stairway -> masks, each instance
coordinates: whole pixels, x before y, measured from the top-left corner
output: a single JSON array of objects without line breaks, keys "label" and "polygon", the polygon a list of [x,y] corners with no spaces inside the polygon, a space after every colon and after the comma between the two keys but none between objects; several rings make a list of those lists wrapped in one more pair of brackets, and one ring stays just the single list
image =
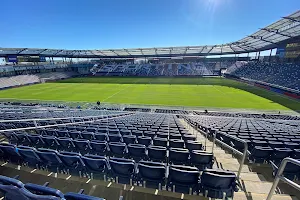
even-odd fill
[{"label": "stairway", "polygon": [[[249,165],[245,163],[243,166],[239,182],[239,191],[235,192],[233,200],[265,200],[272,186],[273,182],[270,178],[266,179],[263,174],[253,171],[253,168],[250,163]],[[216,144],[214,148],[214,152],[215,162],[213,168],[217,169],[221,169],[233,171],[237,174],[239,169],[239,160],[230,152],[226,151]],[[201,133],[192,127],[186,122],[182,118],[181,122],[186,128],[191,133],[195,135],[198,141],[205,145],[205,136]],[[273,195],[272,200],[298,200],[297,196],[292,196],[286,193],[281,190],[276,190],[276,193]],[[206,140],[206,151],[212,152],[213,141]],[[298,195],[299,191],[295,191],[291,193]],[[291,187],[284,184],[280,184],[286,187]]]}]

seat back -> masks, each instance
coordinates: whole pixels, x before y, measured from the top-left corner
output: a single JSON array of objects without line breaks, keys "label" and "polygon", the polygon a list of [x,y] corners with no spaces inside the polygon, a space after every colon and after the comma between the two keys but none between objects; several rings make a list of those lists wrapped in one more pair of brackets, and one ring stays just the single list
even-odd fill
[{"label": "seat back", "polygon": [[189,151],[188,149],[176,148],[170,148],[169,151],[169,162],[176,164],[187,164],[189,160]]},{"label": "seat back", "polygon": [[146,157],[146,146],[142,144],[130,144],[127,146],[129,155],[131,158],[139,160],[147,158]]},{"label": "seat back", "polygon": [[56,189],[40,185],[31,183],[26,183],[24,186],[26,189],[35,194],[40,195],[46,195],[53,196],[61,198],[64,198],[64,194],[60,191]]},{"label": "seat back", "polygon": [[202,150],[203,148],[203,146],[201,142],[196,141],[192,141],[188,140],[186,143],[186,148],[190,150],[190,151],[195,150]]},{"label": "seat back", "polygon": [[166,161],[167,153],[167,149],[166,147],[158,146],[149,146],[148,149],[148,157],[153,161]]},{"label": "seat back", "polygon": [[101,155],[106,153],[107,149],[107,142],[105,141],[92,140],[90,143],[91,151],[92,154],[99,154]]},{"label": "seat back", "polygon": [[102,173],[108,171],[108,169],[109,169],[107,160],[104,156],[90,155],[84,155],[86,156],[81,156],[81,158],[85,164],[87,170],[94,172]]},{"label": "seat back", "polygon": [[130,179],[132,179],[133,176],[135,172],[135,163],[133,160],[118,158],[112,158],[109,160],[109,164],[111,168],[111,174],[113,177],[118,179],[117,183],[118,182],[123,183],[128,183]]},{"label": "seat back", "polygon": [[126,150],[126,145],[125,143],[115,142],[110,142],[109,145],[110,151],[112,155],[119,156],[123,156],[125,154]]},{"label": "seat back", "polygon": [[213,155],[214,154],[203,151],[193,150],[190,155],[191,157],[191,164],[196,166],[200,170],[202,170],[206,168],[212,168],[213,162]]},{"label": "seat back", "polygon": [[124,144],[125,142],[128,146],[128,144],[132,144],[136,143],[136,136],[132,135],[124,135],[123,138]]}]

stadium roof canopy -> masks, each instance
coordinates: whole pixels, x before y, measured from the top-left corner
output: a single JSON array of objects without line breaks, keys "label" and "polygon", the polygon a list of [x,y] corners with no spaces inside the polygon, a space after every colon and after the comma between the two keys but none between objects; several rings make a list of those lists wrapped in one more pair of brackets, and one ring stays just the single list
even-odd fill
[{"label": "stadium roof canopy", "polygon": [[0,57],[4,57],[8,55],[38,55],[48,57],[57,57],[80,58],[123,58],[156,57],[168,57],[191,56],[223,55],[228,54],[235,54],[261,51],[276,48],[287,40],[300,36],[300,9],[298,11],[286,17],[283,17],[278,21],[266,27],[261,29],[253,34],[235,42],[225,44],[217,45],[193,46],[171,47],[149,48],[123,49],[92,50],[76,50],[54,49],[21,48],[0,48]]}]

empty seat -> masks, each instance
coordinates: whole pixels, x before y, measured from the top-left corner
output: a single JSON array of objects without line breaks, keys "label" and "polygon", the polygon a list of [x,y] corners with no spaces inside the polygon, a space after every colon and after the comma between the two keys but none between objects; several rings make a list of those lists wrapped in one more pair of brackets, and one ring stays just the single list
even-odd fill
[{"label": "empty seat", "polygon": [[169,147],[176,148],[184,148],[184,141],[180,139],[170,139],[169,142]]},{"label": "empty seat", "polygon": [[154,146],[158,146],[167,147],[168,143],[168,139],[164,138],[155,137],[153,140],[153,144]]},{"label": "empty seat", "polygon": [[199,174],[200,176],[199,170],[195,167],[176,165],[171,165],[169,169],[168,183],[168,187],[171,187],[173,192],[177,192],[191,194],[194,192],[198,193],[199,189]]},{"label": "empty seat", "polygon": [[274,148],[274,150],[272,154],[270,159],[277,164],[278,163],[279,163],[285,158],[290,156],[291,155],[292,155],[293,150],[292,150],[288,148]]},{"label": "empty seat", "polygon": [[41,136],[41,137],[45,144],[44,147],[54,149],[58,149],[59,147],[59,143],[57,141],[55,136]]},{"label": "empty seat", "polygon": [[64,170],[69,174],[78,174],[78,172],[80,177],[81,175],[83,170],[85,166],[85,165],[82,160],[80,156],[80,154],[73,152],[61,152],[57,154],[61,160],[63,165]]},{"label": "empty seat", "polygon": [[249,156],[249,160],[255,163],[264,163],[264,162],[269,160],[270,158],[271,153],[272,155],[273,149],[270,147],[263,147],[257,146],[253,148],[250,155]]},{"label": "empty seat", "polygon": [[175,164],[188,164],[189,162],[189,151],[188,149],[176,148],[170,148],[169,151],[169,162]]},{"label": "empty seat", "polygon": [[25,188],[32,193],[38,195],[48,196],[52,196],[64,199],[64,194],[60,191],[56,189],[48,187],[45,185],[40,185],[31,183],[27,183],[24,185],[24,189]]},{"label": "empty seat", "polygon": [[46,144],[45,143],[42,138],[41,135],[35,134],[28,134],[27,136],[29,140],[31,145],[38,148],[38,147],[42,147]]},{"label": "empty seat", "polygon": [[128,148],[128,153],[129,157],[137,161],[139,160],[146,159],[146,146],[142,144],[130,144],[126,147]]},{"label": "empty seat", "polygon": [[134,160],[127,159],[121,158],[110,158],[109,162],[111,169],[111,175],[115,180],[117,183],[121,183],[126,184],[130,183],[130,185],[132,185],[133,175],[134,177],[135,171],[135,164]]},{"label": "empty seat", "polygon": [[110,152],[112,156],[123,157],[125,155],[126,151],[126,145],[125,143],[115,142],[110,142],[109,145]]},{"label": "empty seat", "polygon": [[112,142],[123,142],[122,136],[118,134],[109,134],[108,137],[109,137],[109,141]]},{"label": "empty seat", "polygon": [[170,134],[169,138],[170,140],[173,139],[181,140],[181,135],[179,134]]},{"label": "empty seat", "polygon": [[190,151],[195,150],[203,150],[203,146],[201,142],[196,141],[192,141],[188,140],[186,143],[186,148],[190,150]]},{"label": "empty seat", "polygon": [[234,172],[225,171],[221,170],[205,169],[202,174],[201,177],[201,184],[200,188],[202,192],[205,197],[215,198],[218,199],[233,198],[234,194],[235,193],[233,192],[238,190],[236,182],[236,176]]},{"label": "empty seat", "polygon": [[34,148],[26,146],[18,146],[17,149],[18,153],[22,156],[23,160],[30,166],[34,168],[39,168],[39,164],[41,163],[41,159],[39,157],[36,153]]},{"label": "empty seat", "polygon": [[207,168],[211,169],[213,165],[214,161],[214,158],[212,153],[207,152],[199,150],[192,150],[190,154],[191,158],[191,165],[195,166],[201,171],[202,171]]},{"label": "empty seat", "polygon": [[28,138],[26,133],[14,133],[15,138],[17,139],[17,143],[18,145],[22,145],[26,146],[30,145],[30,140]]},{"label": "empty seat", "polygon": [[0,148],[3,153],[3,155],[2,155],[4,159],[4,160],[8,160],[15,163],[19,164],[19,162],[21,158],[20,154],[17,152],[16,147],[15,145],[11,144],[4,143],[0,143]]},{"label": "empty seat", "polygon": [[79,131],[69,131],[69,136],[73,139],[77,139],[81,138],[81,132]]},{"label": "empty seat", "polygon": [[70,151],[74,150],[75,146],[72,139],[68,137],[59,137],[61,138],[57,138],[57,142],[59,143],[59,147],[61,150]]},{"label": "empty seat", "polygon": [[166,147],[158,146],[149,146],[148,149],[148,156],[150,160],[155,161],[166,162],[167,158],[167,149]]},{"label": "empty seat", "polygon": [[96,174],[97,178],[99,178],[99,177],[104,180],[106,180],[106,176],[105,173],[108,173],[109,169],[108,163],[107,159],[103,156],[93,155],[84,155],[86,156],[81,156],[82,161],[85,163],[85,171],[89,174],[90,174],[91,179],[94,179]]},{"label": "empty seat", "polygon": [[67,130],[62,130],[60,129],[56,131],[58,137],[70,137]]},{"label": "empty seat", "polygon": [[107,135],[106,133],[96,133],[98,134],[94,134],[95,139],[101,141],[107,141],[108,136]]},{"label": "empty seat", "polygon": [[36,152],[42,161],[41,164],[44,168],[48,169],[54,172],[59,172],[60,167],[62,167],[62,163],[63,164],[61,160],[58,156],[57,154],[58,152],[54,150],[50,149],[49,149],[40,148],[36,150]]},{"label": "empty seat", "polygon": [[94,138],[94,133],[93,132],[89,132],[85,131],[81,133],[82,138],[88,140],[93,140]]},{"label": "empty seat", "polygon": [[81,139],[74,139],[73,142],[75,146],[75,151],[80,152],[83,154],[90,152],[91,149],[89,140]]},{"label": "empty seat", "polygon": [[124,135],[123,137],[123,141],[127,144],[132,144],[136,143],[136,136],[132,135]]},{"label": "empty seat", "polygon": [[145,136],[141,136],[137,137],[137,140],[139,144],[142,144],[148,147],[151,143],[152,141],[151,137]]},{"label": "empty seat", "polygon": [[90,145],[91,149],[90,153],[92,154],[105,155],[108,150],[107,148],[108,146],[107,147],[107,142],[105,141],[92,140],[91,142],[90,140]]},{"label": "empty seat", "polygon": [[166,172],[166,168],[165,164],[161,163],[154,162],[148,161],[140,161],[138,164],[138,178],[139,182],[143,184],[144,187],[148,187],[157,189],[161,190],[165,182]]}]

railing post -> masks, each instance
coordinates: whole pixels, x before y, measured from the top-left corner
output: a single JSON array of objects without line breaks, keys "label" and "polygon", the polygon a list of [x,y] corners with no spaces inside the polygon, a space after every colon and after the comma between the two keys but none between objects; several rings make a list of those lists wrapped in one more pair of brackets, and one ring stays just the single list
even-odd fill
[{"label": "railing post", "polygon": [[273,184],[268,195],[266,200],[271,200],[277,186],[279,182],[281,176],[286,166],[287,162],[287,160],[285,159],[283,159],[275,177]]},{"label": "railing post", "polygon": [[214,153],[214,149],[216,140],[216,136],[217,132],[216,130],[213,135],[213,140],[212,149],[212,153]]},{"label": "railing post", "polygon": [[34,125],[37,129],[37,127],[38,126],[36,120],[33,120]]},{"label": "railing post", "polygon": [[245,161],[247,154],[248,148],[248,144],[245,140],[244,145],[244,149],[242,158],[240,162],[240,165],[239,170],[237,176],[238,180],[240,177],[240,175],[242,171],[243,165]]}]

